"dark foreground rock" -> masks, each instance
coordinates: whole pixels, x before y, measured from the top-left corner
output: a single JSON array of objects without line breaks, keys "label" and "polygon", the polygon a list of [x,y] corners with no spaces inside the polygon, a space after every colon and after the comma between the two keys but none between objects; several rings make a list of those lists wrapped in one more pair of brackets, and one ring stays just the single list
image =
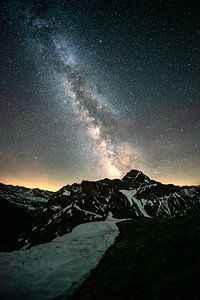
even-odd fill
[{"label": "dark foreground rock", "polygon": [[147,219],[131,221],[126,221],[118,224],[120,229],[120,233],[114,245],[109,248],[97,267],[90,275],[73,296],[68,299],[72,300],[103,300],[101,299],[126,300],[131,299],[138,300],[142,299],[155,300],[161,299],[192,300],[200,299],[200,217],[179,217],[174,219]]}]

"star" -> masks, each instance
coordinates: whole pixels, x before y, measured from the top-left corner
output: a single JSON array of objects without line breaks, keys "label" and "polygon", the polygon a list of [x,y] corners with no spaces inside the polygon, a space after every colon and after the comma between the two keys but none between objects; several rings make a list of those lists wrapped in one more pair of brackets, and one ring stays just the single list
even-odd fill
[{"label": "star", "polygon": [[[118,1],[100,1],[97,10],[95,1],[65,1],[61,4],[51,0],[48,5],[38,4],[34,1],[10,0],[2,4],[1,17],[3,28],[0,33],[1,49],[0,121],[1,143],[1,154],[0,177],[7,178],[11,184],[14,177],[21,178],[21,186],[26,181],[27,169],[32,174],[30,180],[37,182],[38,174],[46,178],[56,178],[55,185],[52,189],[70,182],[86,179],[94,180],[106,177],[121,177],[132,168],[139,169],[154,179],[174,183],[188,180],[194,184],[199,184],[200,163],[199,158],[200,135],[198,74],[200,67],[199,44],[199,26],[198,5],[180,4],[172,5],[164,1],[153,6],[147,1],[142,5],[137,1],[126,1],[122,4]],[[52,181],[48,179],[51,186]]]}]

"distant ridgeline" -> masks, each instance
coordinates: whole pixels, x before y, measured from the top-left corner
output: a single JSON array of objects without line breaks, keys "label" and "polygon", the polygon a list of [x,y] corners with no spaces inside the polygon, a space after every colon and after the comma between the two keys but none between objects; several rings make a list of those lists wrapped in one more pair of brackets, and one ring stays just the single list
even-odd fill
[{"label": "distant ridgeline", "polygon": [[80,184],[74,184],[65,186],[56,192],[52,192],[35,189],[29,189],[22,187],[0,184],[0,251],[10,251],[22,248],[26,249],[38,244],[48,242],[57,237],[69,232],[76,226],[81,223],[104,220],[108,217],[112,217],[120,219],[129,218],[133,219],[145,217],[149,218],[162,217],[167,217],[171,218],[179,216],[192,215],[200,215],[200,186],[182,187],[171,185],[166,185],[152,180],[140,171],[132,170],[121,180],[117,179],[111,180],[106,178],[95,182],[91,181],[84,181]]}]

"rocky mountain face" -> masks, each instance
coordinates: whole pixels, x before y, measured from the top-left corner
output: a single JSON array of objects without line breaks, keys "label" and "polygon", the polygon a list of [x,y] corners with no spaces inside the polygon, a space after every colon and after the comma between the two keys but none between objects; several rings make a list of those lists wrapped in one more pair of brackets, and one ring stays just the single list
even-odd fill
[{"label": "rocky mountain face", "polygon": [[35,219],[44,209],[45,205],[47,205],[49,199],[53,192],[38,190],[40,189],[30,189],[22,187],[0,184],[0,251],[5,251],[19,248],[19,243],[18,239],[21,234],[30,230]]},{"label": "rocky mountain face", "polygon": [[16,187],[0,184],[0,251],[9,251],[23,248],[25,249],[37,244],[48,242],[57,237],[69,232],[78,224],[100,220],[104,220],[111,217],[122,219],[127,218],[154,217],[172,217],[188,215],[196,215],[200,214],[200,186],[182,187],[171,185],[166,185],[152,180],[141,172],[136,170],[131,170],[124,178],[111,180],[106,178],[95,182],[91,181],[84,181],[79,184],[75,184],[65,186],[56,192],[50,192],[37,189],[29,189],[21,187]]}]

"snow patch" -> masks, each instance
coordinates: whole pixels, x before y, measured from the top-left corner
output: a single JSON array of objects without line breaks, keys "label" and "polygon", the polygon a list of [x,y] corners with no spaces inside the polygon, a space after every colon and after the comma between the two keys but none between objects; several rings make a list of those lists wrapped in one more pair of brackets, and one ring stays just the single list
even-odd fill
[{"label": "snow patch", "polygon": [[133,201],[132,200],[136,193],[137,193],[137,189],[133,189],[135,190],[119,190],[120,192],[126,196],[128,200],[131,205],[133,204]]},{"label": "snow patch", "polygon": [[66,190],[62,193],[62,195],[69,196],[70,196],[71,192],[70,194],[70,191]]},{"label": "snow patch", "polygon": [[137,205],[140,211],[143,215],[145,217],[151,218],[147,213],[144,207],[147,203],[147,200],[143,199],[139,200],[140,199],[133,198],[134,201]]},{"label": "snow patch", "polygon": [[135,203],[140,211],[144,217],[146,217],[150,218],[150,217],[147,213],[144,207],[147,203],[147,200],[143,199],[141,199],[141,200],[134,197],[136,195],[137,191],[137,189],[133,189],[135,190],[120,190],[120,192],[124,194],[127,198],[131,205],[132,207],[133,203]]},{"label": "snow patch", "polygon": [[9,299],[13,299],[46,300],[55,299],[60,296],[65,297],[69,296],[79,284],[97,264],[108,247],[113,244],[118,233],[118,229],[114,220],[81,224],[70,233],[54,239],[52,242],[35,246],[27,250],[21,250],[12,252],[0,253],[0,276],[1,280],[0,289],[0,298]]}]

